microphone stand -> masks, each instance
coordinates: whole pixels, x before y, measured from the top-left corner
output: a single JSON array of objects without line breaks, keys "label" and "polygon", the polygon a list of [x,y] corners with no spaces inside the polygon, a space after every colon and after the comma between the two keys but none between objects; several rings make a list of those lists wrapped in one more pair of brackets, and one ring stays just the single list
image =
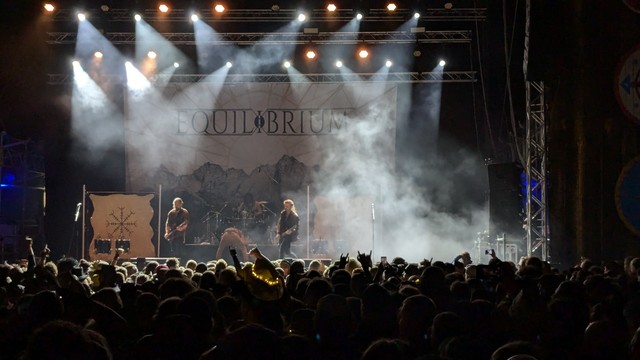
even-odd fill
[{"label": "microphone stand", "polygon": [[71,256],[72,247],[76,237],[76,229],[77,229],[76,225],[78,221],[82,204],[83,203],[78,203],[76,207],[76,211],[74,217],[74,222],[73,222],[71,235],[68,247],[67,256]]},{"label": "microphone stand", "polygon": [[372,253],[374,253],[375,243],[375,207],[374,203],[371,203],[371,211],[372,229]]},{"label": "microphone stand", "polygon": [[216,237],[215,231],[213,231],[211,225],[211,221],[215,215],[215,226],[217,231],[220,213],[215,211],[209,210],[201,220],[201,222],[206,224],[206,231],[205,240],[213,244],[215,239],[217,242],[218,240]]}]

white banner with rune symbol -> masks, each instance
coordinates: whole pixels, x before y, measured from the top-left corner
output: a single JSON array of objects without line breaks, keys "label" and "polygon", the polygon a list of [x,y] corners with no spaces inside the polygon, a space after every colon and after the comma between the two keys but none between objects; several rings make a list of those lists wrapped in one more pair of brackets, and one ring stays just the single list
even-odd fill
[{"label": "white banner with rune symbol", "polygon": [[154,232],[151,223],[154,217],[154,212],[150,202],[156,196],[152,194],[144,195],[122,194],[102,195],[90,194],[89,198],[93,205],[94,210],[90,221],[94,234],[89,247],[89,259],[94,260],[104,260],[109,261],[114,257],[116,247],[121,247],[126,251],[125,255],[127,258],[148,257],[154,256],[154,246],[152,240]]}]

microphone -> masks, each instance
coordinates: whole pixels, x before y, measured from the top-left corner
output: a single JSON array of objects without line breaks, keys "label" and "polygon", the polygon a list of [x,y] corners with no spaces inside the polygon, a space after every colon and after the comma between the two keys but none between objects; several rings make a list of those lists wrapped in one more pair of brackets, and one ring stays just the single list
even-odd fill
[{"label": "microphone", "polygon": [[76,208],[75,217],[75,221],[77,222],[79,217],[80,211],[82,204],[83,203],[78,203]]},{"label": "microphone", "polygon": [[375,210],[374,203],[371,203],[371,214],[372,220],[376,221],[375,220]]}]

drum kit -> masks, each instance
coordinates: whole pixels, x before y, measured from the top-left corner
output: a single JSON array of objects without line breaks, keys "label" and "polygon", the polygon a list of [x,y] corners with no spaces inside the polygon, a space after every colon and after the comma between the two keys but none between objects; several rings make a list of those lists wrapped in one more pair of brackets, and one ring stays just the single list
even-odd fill
[{"label": "drum kit", "polygon": [[234,228],[243,232],[245,236],[249,238],[251,242],[260,244],[271,243],[274,231],[273,228],[277,219],[277,214],[267,207],[268,201],[255,201],[253,207],[249,209],[243,206],[236,208],[229,207],[227,203],[218,211],[213,210],[206,213],[202,220],[206,226],[206,232],[212,239],[212,243],[219,243],[221,237],[225,230],[229,228]]}]

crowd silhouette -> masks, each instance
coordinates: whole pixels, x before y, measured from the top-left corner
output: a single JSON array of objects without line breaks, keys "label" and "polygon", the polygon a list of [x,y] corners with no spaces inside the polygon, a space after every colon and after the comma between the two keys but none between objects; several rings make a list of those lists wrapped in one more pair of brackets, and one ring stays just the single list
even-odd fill
[{"label": "crowd silhouette", "polygon": [[233,248],[229,248],[229,263],[224,258],[200,263],[170,258],[163,264],[153,261],[138,265],[128,261],[92,262],[65,257],[55,260],[46,247],[36,257],[30,243],[26,262],[0,265],[0,358],[5,359],[425,359],[640,359],[640,257],[597,264],[585,258],[572,268],[562,271],[535,257],[523,258],[519,264],[499,260],[494,253],[488,264],[473,264],[467,253],[451,261],[427,261],[408,263],[399,256],[388,262],[372,263],[371,253],[343,254],[332,263],[286,259],[268,260],[257,248],[249,251],[249,262]]}]

